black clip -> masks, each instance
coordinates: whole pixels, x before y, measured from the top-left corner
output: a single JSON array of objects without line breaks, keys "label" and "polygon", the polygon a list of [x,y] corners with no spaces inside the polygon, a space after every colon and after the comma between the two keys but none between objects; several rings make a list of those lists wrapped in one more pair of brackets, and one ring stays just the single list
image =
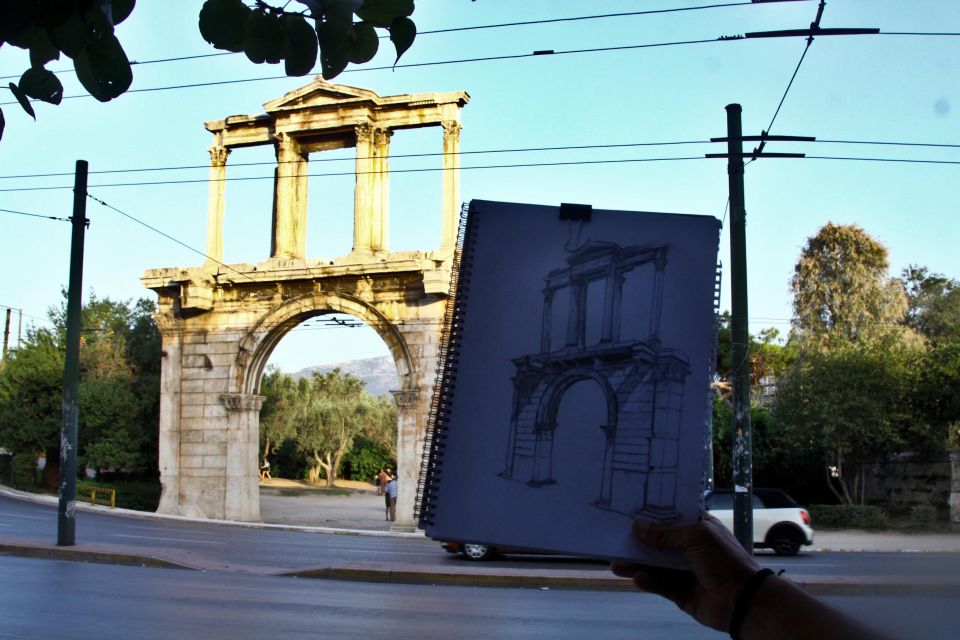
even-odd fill
[{"label": "black clip", "polygon": [[592,211],[592,205],[561,203],[559,216],[560,220],[572,220],[586,222],[591,221]]}]

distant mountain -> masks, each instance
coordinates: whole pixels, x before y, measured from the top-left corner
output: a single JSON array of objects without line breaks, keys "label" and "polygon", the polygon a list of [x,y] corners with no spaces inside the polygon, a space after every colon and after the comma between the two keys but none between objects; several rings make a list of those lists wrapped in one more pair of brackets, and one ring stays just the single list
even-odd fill
[{"label": "distant mountain", "polygon": [[291,374],[296,379],[311,375],[315,372],[325,374],[338,368],[345,374],[350,374],[364,381],[367,392],[375,396],[389,395],[390,391],[399,389],[399,383],[397,378],[396,367],[391,356],[380,357],[351,360],[308,367]]}]

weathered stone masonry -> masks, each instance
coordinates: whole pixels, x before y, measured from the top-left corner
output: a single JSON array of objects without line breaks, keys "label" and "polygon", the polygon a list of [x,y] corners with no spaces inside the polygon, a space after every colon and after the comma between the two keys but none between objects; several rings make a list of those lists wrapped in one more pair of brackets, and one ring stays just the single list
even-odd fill
[{"label": "weathered stone masonry", "polygon": [[[329,84],[320,79],[265,105],[265,115],[235,116],[205,124],[213,136],[207,228],[207,261],[198,267],[147,270],[141,281],[158,294],[158,321],[163,341],[160,424],[161,512],[215,518],[259,520],[259,498],[257,468],[259,413],[264,398],[258,394],[260,378],[273,349],[286,333],[309,317],[329,312],[349,313],[372,327],[385,341],[396,363],[400,387],[394,393],[398,406],[398,528],[413,529],[412,508],[428,411],[459,210],[459,113],[470,97],[464,92],[383,97],[364,89]],[[388,251],[389,185],[389,143],[394,130],[439,125],[443,132],[441,247],[428,251],[394,252]],[[259,264],[222,264],[227,163],[231,148],[273,144],[278,162],[271,230],[271,258]],[[346,147],[357,148],[353,250],[346,256],[330,259],[306,259],[307,171],[310,153]]]}]

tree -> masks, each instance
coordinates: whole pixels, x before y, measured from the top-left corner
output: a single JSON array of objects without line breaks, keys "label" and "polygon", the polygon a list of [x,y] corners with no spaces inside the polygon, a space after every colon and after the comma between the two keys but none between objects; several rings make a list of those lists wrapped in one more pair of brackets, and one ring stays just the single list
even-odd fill
[{"label": "tree", "polygon": [[[133,305],[92,296],[81,312],[82,338],[80,357],[81,378],[79,392],[78,461],[94,468],[110,468],[139,474],[156,467],[160,352],[159,334],[152,319],[153,304],[142,299]],[[53,329],[29,330],[23,347],[15,352],[0,373],[0,442],[19,452],[47,452],[49,476],[56,477],[61,428],[65,345],[65,310],[63,306],[50,312]]]},{"label": "tree", "polygon": [[314,373],[311,379],[301,379],[301,403],[297,417],[297,435],[298,445],[311,462],[308,472],[308,479],[314,482],[318,480],[321,468],[325,474],[327,487],[334,486],[343,456],[351,447],[355,438],[366,430],[374,416],[373,405],[370,397],[363,388],[364,383],[354,376],[341,373],[338,368],[326,374]]},{"label": "tree", "polygon": [[826,349],[809,350],[794,365],[779,384],[774,413],[791,431],[798,451],[821,451],[822,467],[829,487],[839,501],[845,504],[863,503],[865,490],[865,471],[868,464],[924,437],[926,426],[922,418],[911,411],[920,351],[907,348],[893,340],[868,343],[855,342]]},{"label": "tree", "polygon": [[[242,0],[206,0],[199,12],[199,30],[204,39],[218,49],[244,53],[251,62],[276,64],[283,60],[287,76],[302,76],[311,72],[319,56],[324,77],[334,79],[350,62],[361,64],[373,58],[379,46],[378,28],[387,30],[396,50],[398,61],[416,37],[416,26],[410,18],[414,10],[414,0],[296,0],[301,7],[287,10],[290,2],[252,0],[252,7]],[[25,111],[35,119],[30,99],[59,105],[63,97],[63,87],[57,76],[46,68],[46,64],[64,55],[72,59],[77,78],[90,95],[102,102],[110,101],[126,92],[133,80],[131,64],[115,32],[115,27],[124,21],[134,9],[135,0],[5,0],[0,5],[0,45],[7,43],[30,52],[31,65],[16,83],[9,83],[9,88]],[[0,139],[4,128],[4,117],[0,110]]]},{"label": "tree", "polygon": [[298,396],[298,385],[292,376],[285,374],[276,367],[270,366],[261,380],[260,392],[265,398],[260,414],[260,441],[261,461],[266,462],[270,454],[275,453],[282,443],[296,434],[296,424]]},{"label": "tree", "polygon": [[901,272],[901,279],[908,297],[908,307],[906,324],[929,340],[935,342],[960,339],[960,283],[941,274],[931,274],[926,267],[911,265]]},{"label": "tree", "polygon": [[838,225],[829,222],[807,241],[796,264],[790,286],[793,294],[794,332],[805,346],[843,345],[890,335],[908,339],[914,335],[901,324],[907,311],[907,299],[901,281],[888,277],[887,249],[857,225]]}]

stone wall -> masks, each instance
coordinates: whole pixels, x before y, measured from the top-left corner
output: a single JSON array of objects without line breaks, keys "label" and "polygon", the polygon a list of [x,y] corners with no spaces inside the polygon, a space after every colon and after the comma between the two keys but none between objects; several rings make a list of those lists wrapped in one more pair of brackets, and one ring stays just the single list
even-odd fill
[{"label": "stone wall", "polygon": [[917,505],[930,505],[941,509],[949,503],[951,491],[951,464],[946,454],[938,456],[922,456],[915,454],[906,453],[897,455],[886,461],[873,464],[868,472],[866,499],[868,503],[892,507],[909,507]]}]

